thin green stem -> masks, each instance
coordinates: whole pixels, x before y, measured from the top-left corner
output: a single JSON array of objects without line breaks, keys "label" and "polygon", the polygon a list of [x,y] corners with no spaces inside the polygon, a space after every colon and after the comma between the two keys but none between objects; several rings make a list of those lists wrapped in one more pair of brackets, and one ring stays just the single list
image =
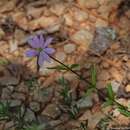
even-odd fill
[{"label": "thin green stem", "polygon": [[82,80],[86,82],[87,84],[92,85],[89,81],[84,78],[84,77],[73,70],[68,66],[61,62],[55,58],[51,56],[49,57],[51,58],[62,65],[68,70],[75,74],[76,75]]},{"label": "thin green stem", "polygon": [[[68,66],[63,63],[55,58],[49,55],[49,57],[53,59],[55,61],[62,65],[68,70],[75,74],[76,75],[82,80],[91,86],[93,86],[93,84],[86,79],[84,77],[73,70]],[[126,107],[119,103],[115,100],[112,102],[116,103],[114,104],[123,108],[129,112],[130,112],[127,107]],[[101,92],[98,88],[94,88],[99,92],[100,96],[104,99],[102,100],[106,100],[106,97],[102,91]]]}]

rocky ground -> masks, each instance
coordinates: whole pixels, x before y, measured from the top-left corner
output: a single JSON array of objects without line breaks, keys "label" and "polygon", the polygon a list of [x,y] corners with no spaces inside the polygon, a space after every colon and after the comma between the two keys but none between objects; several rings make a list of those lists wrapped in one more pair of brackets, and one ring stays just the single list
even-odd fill
[{"label": "rocky ground", "polygon": [[[107,83],[111,83],[114,91],[117,96],[117,101],[126,106],[130,106],[130,99],[129,101],[130,93],[130,10],[128,10],[128,4],[120,4],[123,0],[36,0],[1,0],[0,3],[0,77],[0,102],[5,104],[9,101],[9,112],[10,118],[5,119],[0,121],[0,130],[15,130],[16,128],[19,130],[27,123],[31,126],[37,122],[39,129],[25,129],[28,130],[100,130],[105,130],[104,122],[110,126],[113,125],[129,125],[130,119],[120,114],[114,106],[113,107],[101,108],[102,100],[98,94],[94,93],[90,96],[83,98],[87,85],[76,76],[70,72],[66,71],[59,72],[59,71],[47,69],[47,67],[52,67],[59,64],[52,60],[51,63],[45,63],[40,69],[38,74],[37,71],[36,58],[31,59],[25,56],[25,51],[29,49],[27,42],[27,38],[32,35],[41,33],[47,36],[51,36],[54,38],[52,46],[56,51],[53,56],[65,64],[78,64],[81,66],[76,71],[88,80],[90,80],[90,70],[92,65],[95,64],[97,73],[97,88],[101,91],[105,90]],[[60,94],[63,90],[64,83],[59,83],[60,77],[63,77],[69,87],[69,93],[71,92],[73,102],[77,105],[70,108],[64,103],[63,98]],[[73,118],[72,113],[74,110],[76,117]],[[110,115],[112,119],[107,118],[106,113]],[[79,111],[75,108],[78,106]]]}]

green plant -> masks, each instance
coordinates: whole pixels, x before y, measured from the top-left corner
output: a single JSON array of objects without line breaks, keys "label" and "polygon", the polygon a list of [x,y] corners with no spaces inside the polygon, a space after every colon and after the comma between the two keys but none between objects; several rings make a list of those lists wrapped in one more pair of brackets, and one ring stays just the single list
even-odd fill
[{"label": "green plant", "polygon": [[85,121],[85,123],[83,122],[80,123],[80,129],[83,130],[88,130],[88,126],[87,128],[88,124],[88,121]]},{"label": "green plant", "polygon": [[76,119],[78,114],[79,114],[80,109],[79,108],[76,104],[72,105],[71,105],[68,111],[69,116],[73,119]]},{"label": "green plant", "polygon": [[1,121],[3,118],[4,120],[9,118],[9,102],[3,103],[4,102],[0,102],[0,117]]},{"label": "green plant", "polygon": [[59,79],[59,83],[62,87],[62,89],[60,93],[61,97],[62,96],[64,103],[67,107],[68,115],[69,113],[70,118],[75,119],[76,119],[77,114],[79,113],[79,109],[77,105],[73,103],[71,91],[69,85],[69,83],[63,78],[65,77],[63,77]]},{"label": "green plant", "polygon": [[102,118],[97,125],[97,128],[100,130],[107,130],[109,124],[111,120],[111,118],[110,118],[106,116],[107,117]]},{"label": "green plant", "polygon": [[26,84],[29,89],[33,89],[34,87],[38,86],[38,83],[36,78],[34,77],[31,78],[27,80],[25,80],[25,86]]},{"label": "green plant", "polygon": [[68,85],[69,85],[68,82],[63,78],[65,77],[63,77],[59,79],[59,83],[62,87],[62,89],[60,93],[60,94],[63,98],[65,104],[69,106],[70,104],[71,106],[72,101],[72,97],[70,89]]},{"label": "green plant", "polygon": [[91,83],[88,88],[85,95],[88,96],[93,92],[94,92],[98,89],[96,89],[97,78],[97,74],[96,69],[94,64],[91,68],[91,79],[90,83]]},{"label": "green plant", "polygon": [[0,65],[6,65],[10,62],[8,60],[1,58],[0,59]]}]

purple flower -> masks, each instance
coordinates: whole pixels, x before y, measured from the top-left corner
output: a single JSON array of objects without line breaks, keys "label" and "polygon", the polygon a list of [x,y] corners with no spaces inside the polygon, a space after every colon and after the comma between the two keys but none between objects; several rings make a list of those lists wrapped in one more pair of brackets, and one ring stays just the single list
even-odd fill
[{"label": "purple flower", "polygon": [[48,45],[52,42],[53,38],[51,37],[49,37],[45,39],[42,35],[42,34],[34,36],[33,36],[28,39],[28,44],[34,49],[31,49],[26,52],[26,56],[30,57],[34,57],[37,56],[38,58],[38,65],[41,66],[43,65],[44,61],[46,61],[50,62],[50,57],[48,56],[52,54],[56,51],[52,48],[49,48]]}]

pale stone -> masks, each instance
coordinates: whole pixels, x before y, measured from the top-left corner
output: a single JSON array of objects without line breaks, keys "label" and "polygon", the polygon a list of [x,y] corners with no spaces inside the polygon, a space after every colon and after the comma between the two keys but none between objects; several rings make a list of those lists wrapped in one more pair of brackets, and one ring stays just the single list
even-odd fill
[{"label": "pale stone", "polygon": [[74,34],[73,34],[71,38],[72,40],[73,41],[79,45],[84,47],[86,51],[88,48],[88,47],[92,42],[93,38],[93,34],[89,31],[85,29],[82,29],[80,30]]},{"label": "pale stone", "polygon": [[44,88],[37,90],[35,90],[33,95],[35,96],[33,97],[34,99],[35,100],[42,103],[42,105],[44,105],[49,102],[52,98],[53,94],[53,90],[54,91],[52,87],[47,87],[49,88]]},{"label": "pale stone", "polygon": [[66,58],[66,54],[63,52],[57,52],[56,55],[56,59],[57,59],[62,62],[64,62]]},{"label": "pale stone", "polygon": [[50,11],[58,16],[62,15],[63,14],[66,7],[65,6],[62,2],[61,3],[57,3],[53,5],[50,9]]},{"label": "pale stone", "polygon": [[77,77],[74,73],[68,72],[67,71],[64,75],[64,78],[70,81],[78,79],[77,78]]},{"label": "pale stone", "polygon": [[4,3],[2,7],[0,7],[0,13],[9,12],[7,11],[12,11],[15,7],[16,2],[14,1],[9,1],[5,3]]},{"label": "pale stone", "polygon": [[126,93],[127,92],[130,92],[130,84],[128,84],[125,88]]},{"label": "pale stone", "polygon": [[15,13],[13,16],[14,23],[15,21],[17,25],[21,28],[25,30],[28,30],[28,21],[26,17],[25,18],[26,15],[22,12],[17,12],[19,13]]},{"label": "pale stone", "polygon": [[117,93],[119,89],[120,85],[121,84],[114,80],[112,81],[111,82],[112,88],[115,94],[116,93]]},{"label": "pale stone", "polygon": [[88,108],[92,107],[93,103],[92,98],[90,96],[86,96],[88,97],[82,98],[81,99],[77,101],[77,106],[81,109]]},{"label": "pale stone", "polygon": [[10,43],[10,52],[13,52],[17,50],[18,49],[17,42],[16,40],[11,40]]},{"label": "pale stone", "polygon": [[42,15],[43,11],[43,8],[37,8],[31,7],[26,9],[29,9],[27,11],[27,15],[33,17],[34,18],[38,18]]},{"label": "pale stone", "polygon": [[84,121],[84,120],[88,120],[88,128],[93,130],[93,128],[94,130],[97,124],[101,119],[105,117],[104,113],[103,113],[99,111],[94,113],[90,113],[92,112],[88,110],[79,118],[79,120]]},{"label": "pale stone", "polygon": [[79,2],[80,6],[85,7],[91,9],[98,8],[99,6],[99,4],[97,0],[78,0],[78,4]]},{"label": "pale stone", "polygon": [[52,25],[56,24],[57,20],[57,17],[53,16],[47,17],[43,16],[37,19],[35,19],[29,22],[29,28],[30,30],[34,30],[40,28],[46,28],[50,26],[54,26]]},{"label": "pale stone", "polygon": [[106,81],[97,81],[97,84],[96,85],[98,89],[102,89],[106,87]]},{"label": "pale stone", "polygon": [[130,82],[130,72],[128,72],[127,77]]},{"label": "pale stone", "polygon": [[24,45],[22,44],[26,43],[27,37],[24,31],[20,30],[21,29],[16,29],[15,32],[15,38],[17,42],[16,41],[17,45]]},{"label": "pale stone", "polygon": [[72,26],[73,24],[73,20],[72,16],[68,13],[64,15],[65,23],[67,26]]},{"label": "pale stone", "polygon": [[54,119],[58,117],[61,113],[60,109],[58,108],[56,104],[49,104],[42,113],[42,115],[47,115],[45,116],[52,117]]},{"label": "pale stone", "polygon": [[40,109],[40,104],[37,102],[30,102],[30,104],[29,105],[31,110],[35,112],[39,111]]},{"label": "pale stone", "polygon": [[108,71],[106,70],[102,70],[98,75],[97,79],[100,80],[104,81],[103,80],[105,81],[109,79],[110,77],[110,75]]},{"label": "pale stone", "polygon": [[107,27],[108,25],[108,23],[107,22],[103,20],[98,18],[96,21],[95,26],[98,27]]},{"label": "pale stone", "polygon": [[75,51],[76,47],[76,45],[74,44],[70,44],[72,43],[64,45],[64,49],[65,53],[68,53],[69,54]]},{"label": "pale stone", "polygon": [[5,36],[5,32],[0,28],[0,39],[1,39]]},{"label": "pale stone", "polygon": [[14,92],[12,95],[13,98],[15,99],[15,98],[19,100],[25,101],[26,97],[23,93]]},{"label": "pale stone", "polygon": [[114,79],[120,83],[123,81],[123,77],[122,73],[119,72],[116,68],[112,67],[109,71],[110,71],[111,75]]},{"label": "pale stone", "polygon": [[75,20],[80,21],[78,22],[82,22],[86,20],[87,18],[88,20],[88,14],[85,12],[80,10],[76,10],[74,13]]}]

